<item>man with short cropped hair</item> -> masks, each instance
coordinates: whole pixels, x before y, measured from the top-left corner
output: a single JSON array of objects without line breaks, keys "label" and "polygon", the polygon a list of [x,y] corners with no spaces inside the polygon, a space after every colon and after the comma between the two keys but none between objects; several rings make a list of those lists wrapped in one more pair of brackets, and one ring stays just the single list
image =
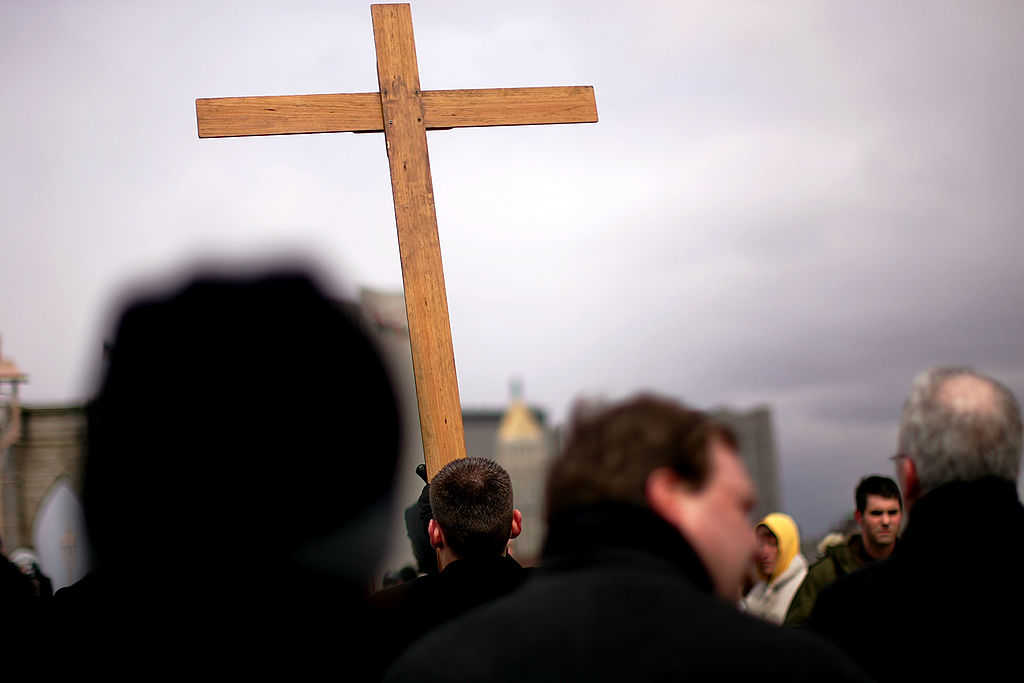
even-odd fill
[{"label": "man with short cropped hair", "polygon": [[382,671],[415,640],[439,625],[473,608],[511,592],[520,586],[529,572],[507,554],[508,542],[522,532],[522,514],[514,506],[511,480],[505,469],[495,462],[484,458],[469,457],[449,462],[430,480],[428,493],[432,517],[428,524],[428,535],[437,557],[438,574],[427,574],[407,583],[378,592],[371,597],[372,623],[380,649],[374,658]]},{"label": "man with short cropped hair", "polygon": [[855,520],[862,532],[851,536],[846,542],[828,547],[821,558],[812,565],[793,599],[785,618],[785,626],[801,626],[806,622],[821,591],[840,577],[888,557],[894,549],[902,517],[902,497],[896,482],[890,478],[878,475],[862,478],[855,490]]},{"label": "man with short cropped hair", "polygon": [[840,579],[820,593],[808,626],[836,642],[880,681],[990,679],[1019,669],[1019,631],[1013,626],[1024,612],[1024,593],[1021,589],[1021,568],[1024,564],[1024,511],[1016,490],[1022,447],[1021,407],[1011,391],[996,380],[966,368],[937,368],[919,375],[904,406],[895,461],[909,520],[896,548],[886,560]]},{"label": "man with short cropped hair", "polygon": [[756,490],[739,456],[735,435],[703,413],[662,398],[644,395],[614,405],[575,413],[565,450],[551,463],[546,492],[548,531],[541,568],[517,591],[438,629],[411,647],[388,672],[388,681],[563,681],[740,680],[755,675],[786,681],[864,681],[861,673],[840,652],[808,634],[784,630],[738,611],[734,603],[755,551],[754,531],[748,516],[756,503]]}]

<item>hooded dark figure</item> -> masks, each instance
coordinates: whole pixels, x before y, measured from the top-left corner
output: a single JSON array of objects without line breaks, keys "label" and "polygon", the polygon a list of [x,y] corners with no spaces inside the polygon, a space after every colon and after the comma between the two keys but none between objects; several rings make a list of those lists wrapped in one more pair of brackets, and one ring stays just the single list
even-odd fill
[{"label": "hooded dark figure", "polygon": [[[420,573],[433,575],[438,573],[437,559],[435,551],[431,545],[428,533],[428,525],[432,515],[430,504],[430,484],[426,483],[422,490],[416,502],[405,509],[404,516],[407,532],[417,564],[417,569]],[[426,482],[427,481],[425,464],[421,464],[416,467],[416,473]]]},{"label": "hooded dark figure", "polygon": [[199,275],[178,288],[135,299],[120,314],[98,395],[89,407],[89,429],[83,500],[96,570],[81,583],[57,595],[54,606],[75,644],[84,645],[82,662],[130,669],[134,660],[190,669],[202,662],[205,671],[262,671],[280,666],[303,670],[343,661],[346,672],[358,678],[359,636],[343,636],[349,624],[360,621],[363,602],[382,552],[401,425],[395,393],[379,353],[358,322],[304,271],[284,269],[249,276]]}]

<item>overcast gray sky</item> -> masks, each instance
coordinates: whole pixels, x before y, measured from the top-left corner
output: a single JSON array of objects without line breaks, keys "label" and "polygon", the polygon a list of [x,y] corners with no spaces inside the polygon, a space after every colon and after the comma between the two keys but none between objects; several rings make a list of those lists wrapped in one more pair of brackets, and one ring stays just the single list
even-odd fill
[{"label": "overcast gray sky", "polygon": [[[1024,391],[1023,192],[1023,5],[1017,2],[649,2],[478,3],[422,0],[411,3],[423,89],[591,84],[596,88],[599,124],[437,131],[428,135],[460,390],[466,406],[500,406],[512,375],[524,378],[527,397],[560,421],[579,392],[619,397],[645,387],[703,406],[771,404],[775,414],[785,506],[808,534],[819,533],[852,506],[852,486],[867,471],[889,472],[900,405],[914,373],[936,363],[971,364]],[[351,292],[361,285],[398,289],[401,279],[383,136],[346,134],[210,140],[196,138],[195,97],[377,91],[369,2],[178,2],[155,8],[101,1],[6,3],[0,9],[1,123],[6,134],[0,184],[3,211],[0,322],[4,351],[32,375],[23,395],[27,403],[80,400],[87,396],[112,301],[127,283],[172,273],[192,258],[246,259],[285,252],[310,255]]]}]

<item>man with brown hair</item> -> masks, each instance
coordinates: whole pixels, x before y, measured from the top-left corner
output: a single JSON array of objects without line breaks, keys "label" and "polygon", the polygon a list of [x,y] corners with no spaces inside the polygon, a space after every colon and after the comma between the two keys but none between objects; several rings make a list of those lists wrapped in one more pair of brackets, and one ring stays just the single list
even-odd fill
[{"label": "man with brown hair", "polygon": [[890,556],[895,547],[902,517],[902,496],[896,482],[885,476],[871,475],[861,479],[855,490],[855,521],[861,529],[861,533],[851,535],[848,539],[826,548],[821,558],[812,565],[795,595],[785,616],[785,626],[803,626],[808,619],[820,592],[839,578]]},{"label": "man with brown hair", "polygon": [[506,553],[509,541],[521,533],[523,516],[514,506],[511,480],[505,469],[489,459],[469,457],[448,463],[436,474],[427,487],[432,518],[428,522],[428,537],[437,557],[438,574],[428,574],[411,581],[374,594],[370,601],[377,651],[374,659],[381,672],[415,640],[439,625],[477,606],[502,596],[520,587],[528,572]]},{"label": "man with brown hair", "polygon": [[757,500],[753,484],[740,459],[733,433],[704,414],[665,399],[647,395],[585,414],[578,409],[565,450],[552,464],[547,487],[548,536],[541,566],[520,590],[432,633],[411,647],[390,671],[388,681],[490,680],[495,681],[579,680],[589,681],[684,680],[702,676],[725,680],[762,673],[791,680],[863,680],[859,671],[837,650],[807,634],[785,631],[739,612],[734,605],[747,568],[754,558],[755,542],[749,514]]}]

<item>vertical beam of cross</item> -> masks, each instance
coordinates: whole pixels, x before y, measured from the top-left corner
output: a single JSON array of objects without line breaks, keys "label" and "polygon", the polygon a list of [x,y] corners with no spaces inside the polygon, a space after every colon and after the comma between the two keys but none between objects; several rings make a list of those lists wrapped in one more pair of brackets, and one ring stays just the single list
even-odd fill
[{"label": "vertical beam of cross", "polygon": [[409,5],[373,5],[371,9],[376,50],[380,98],[387,152],[389,160],[413,363],[425,460],[430,479],[446,463],[466,456],[463,426],[440,249],[419,78]]},{"label": "vertical beam of cross", "polygon": [[593,87],[583,86],[421,91],[409,4],[371,5],[380,93],[365,93],[209,98],[196,99],[198,133],[201,138],[332,132],[384,132],[389,160],[424,456],[430,479],[446,462],[466,456],[466,451],[426,140],[426,130],[466,127],[577,123],[598,121]]}]

